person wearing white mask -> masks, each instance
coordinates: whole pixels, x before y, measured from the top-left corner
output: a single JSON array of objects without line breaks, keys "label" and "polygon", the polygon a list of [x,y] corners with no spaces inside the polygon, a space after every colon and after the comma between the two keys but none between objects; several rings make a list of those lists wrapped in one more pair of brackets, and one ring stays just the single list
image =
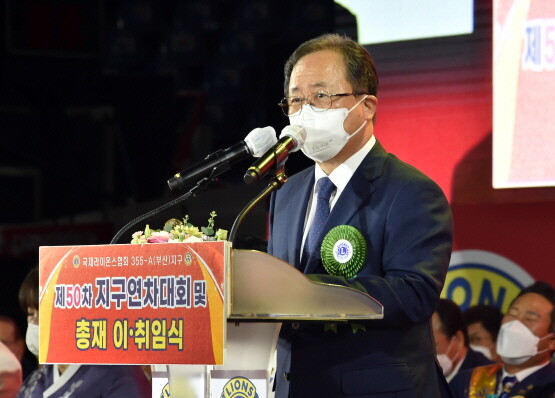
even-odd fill
[{"label": "person wearing white mask", "polygon": [[450,300],[441,298],[438,307],[432,316],[432,329],[436,346],[437,358],[446,379],[449,383],[454,378],[459,371],[470,369],[480,366],[491,364],[491,360],[487,359],[484,355],[469,348],[469,339],[461,310],[457,304]]},{"label": "person wearing white mask", "polygon": [[[316,281],[358,289],[372,296],[384,306],[384,319],[340,324],[332,331],[319,321],[283,323],[278,345],[275,398],[335,397],[449,397],[449,388],[436,360],[430,319],[437,305],[447,270],[452,246],[452,217],[448,203],[440,187],[427,176],[386,151],[374,134],[376,126],[378,79],[374,60],[366,49],[346,36],[327,34],[302,43],[292,54],[285,65],[284,98],[278,103],[290,125],[301,126],[307,135],[299,149],[315,164],[290,177],[270,200],[270,230],[268,253],[285,261]],[[349,257],[355,251],[361,255]]]},{"label": "person wearing white mask", "polygon": [[489,397],[504,398],[513,397],[542,398],[553,397],[555,393],[555,366],[551,361],[551,356],[555,350],[555,289],[550,285],[544,282],[535,282],[534,284],[522,290],[513,301],[503,319],[496,345],[497,352],[501,359],[502,363],[480,367],[468,372],[462,372],[456,376],[451,385],[456,398],[468,398]]},{"label": "person wearing white mask", "polygon": [[496,347],[496,343],[503,316],[499,308],[492,305],[474,305],[465,310],[463,313],[470,343],[470,348],[476,351],[482,352],[487,358],[500,363],[500,359],[497,354]]},{"label": "person wearing white mask", "polygon": [[23,373],[23,380],[34,370],[37,368],[37,362],[35,356],[26,350],[25,339],[25,335],[21,334],[19,325],[16,319],[19,318],[10,312],[11,313],[0,314],[0,342],[10,349],[10,350],[20,362]]},{"label": "person wearing white mask", "polygon": [[7,346],[0,341],[0,398],[14,398],[22,382],[22,370],[20,362]]},{"label": "person wearing white mask", "polygon": [[[151,398],[151,386],[140,366],[104,365],[54,364],[56,365],[42,365],[25,379],[18,393],[16,398],[87,398],[91,397],[102,398],[115,398],[128,397]],[[39,330],[39,273],[38,268],[34,268],[27,274],[19,290],[19,299],[20,305],[26,312],[28,316],[28,326],[26,336],[26,343],[29,350],[38,357],[40,347]]]}]

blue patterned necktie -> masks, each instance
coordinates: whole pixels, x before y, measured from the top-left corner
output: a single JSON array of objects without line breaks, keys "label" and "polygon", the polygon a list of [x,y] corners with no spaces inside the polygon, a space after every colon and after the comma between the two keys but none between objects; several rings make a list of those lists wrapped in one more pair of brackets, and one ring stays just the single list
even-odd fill
[{"label": "blue patterned necktie", "polygon": [[327,177],[323,177],[318,180],[316,186],[316,208],[313,220],[306,238],[303,254],[303,269],[306,262],[306,260],[320,249],[321,243],[318,239],[323,229],[325,223],[330,211],[330,207],[329,203],[332,192],[335,190],[335,186],[331,180]]},{"label": "blue patterned necktie", "polygon": [[499,398],[504,398],[509,397],[510,392],[513,386],[518,383],[518,379],[514,376],[505,376],[502,381],[502,391],[500,395],[499,394]]}]

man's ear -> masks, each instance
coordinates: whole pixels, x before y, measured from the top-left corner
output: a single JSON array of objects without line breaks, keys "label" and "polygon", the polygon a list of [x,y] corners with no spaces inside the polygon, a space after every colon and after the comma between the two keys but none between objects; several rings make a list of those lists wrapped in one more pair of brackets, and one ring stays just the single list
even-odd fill
[{"label": "man's ear", "polygon": [[377,109],[378,100],[376,96],[372,95],[368,95],[365,99],[364,101],[364,105],[365,113],[367,120],[374,120],[376,115]]},{"label": "man's ear", "polygon": [[463,331],[459,330],[455,333],[454,337],[455,336],[462,346],[466,346],[465,343],[465,339]]}]

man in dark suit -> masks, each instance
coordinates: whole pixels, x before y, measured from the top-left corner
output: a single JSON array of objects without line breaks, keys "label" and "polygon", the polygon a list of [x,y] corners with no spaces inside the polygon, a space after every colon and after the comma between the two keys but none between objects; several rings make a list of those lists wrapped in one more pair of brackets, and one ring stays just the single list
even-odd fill
[{"label": "man in dark suit", "polygon": [[432,328],[435,342],[438,361],[447,380],[450,383],[459,371],[470,369],[480,366],[488,365],[494,363],[481,353],[473,350],[469,346],[469,338],[461,309],[453,301],[446,299],[440,299],[439,305],[432,316]]},{"label": "man in dark suit", "polygon": [[474,368],[474,370],[461,372],[452,380],[451,386],[456,398],[478,398],[492,396],[502,398],[517,397],[552,398],[555,394],[555,366],[550,360],[555,348],[555,289],[545,282],[535,282],[534,284],[522,290],[511,304],[507,313],[504,317],[497,341],[497,351],[503,363]]},{"label": "man in dark suit", "polygon": [[[450,259],[452,239],[452,218],[448,203],[441,189],[424,174],[385,151],[373,135],[377,104],[377,76],[373,59],[365,49],[350,39],[337,35],[325,35],[304,43],[292,54],[285,66],[285,98],[280,103],[291,124],[304,126],[307,136],[301,149],[306,156],[315,161],[315,165],[293,176],[272,197],[270,207],[270,238],[267,252],[288,262],[315,280],[348,286],[368,293],[384,306],[384,319],[327,327],[322,321],[283,324],[278,349],[278,368],[276,374],[276,397],[316,397],[429,398],[449,396],[447,384],[436,361],[430,318],[437,305]],[[319,245],[327,234],[333,248],[341,236],[328,231],[341,224],[353,227],[359,231],[347,238],[346,251],[327,250],[322,262]],[[341,256],[354,252],[364,254],[355,265]],[[335,260],[341,271],[328,273]],[[343,260],[351,267],[345,277]],[[329,215],[321,211],[326,206]]]}]

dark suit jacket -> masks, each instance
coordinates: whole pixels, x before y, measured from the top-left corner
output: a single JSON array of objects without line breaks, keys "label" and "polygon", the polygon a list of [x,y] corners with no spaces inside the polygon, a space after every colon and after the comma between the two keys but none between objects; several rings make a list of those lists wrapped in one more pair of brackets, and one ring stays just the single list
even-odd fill
[{"label": "dark suit jacket", "polygon": [[[435,359],[435,349],[430,324],[430,318],[436,307],[449,263],[452,239],[452,216],[444,194],[436,184],[416,169],[387,153],[377,141],[374,147],[356,171],[334,206],[325,225],[321,238],[334,226],[346,224],[356,227],[366,239],[368,250],[365,266],[356,277],[348,281],[343,278],[326,276],[319,254],[308,259],[305,273],[322,275],[321,280],[351,286],[369,293],[384,306],[385,319],[362,322],[367,330],[354,333],[349,325],[340,326],[337,332],[325,331],[322,322],[305,323],[300,327],[283,324],[281,344],[290,343],[291,366],[288,370],[282,360],[287,353],[278,349],[277,397],[287,396],[288,387],[293,398],[354,396],[361,397],[431,398],[445,395],[448,388]],[[271,228],[268,252],[298,267],[303,230],[309,197],[314,181],[314,169],[311,167],[291,177],[272,197],[270,207]],[[290,374],[290,382],[285,381],[283,373]]]},{"label": "dark suit jacket", "polygon": [[[523,396],[527,398],[552,398],[555,393],[555,365],[551,363],[541,368],[513,386],[508,397],[519,396]],[[456,398],[468,398],[469,384],[473,370],[467,370],[459,373],[452,381],[450,385]],[[502,368],[497,373],[496,378],[498,383],[501,377]]]},{"label": "dark suit jacket", "polygon": [[[465,357],[457,374],[466,370],[475,368],[481,366],[489,365],[495,363],[489,359],[481,353],[473,350],[469,348],[466,356]],[[454,379],[454,377],[449,384],[450,386]]]}]

